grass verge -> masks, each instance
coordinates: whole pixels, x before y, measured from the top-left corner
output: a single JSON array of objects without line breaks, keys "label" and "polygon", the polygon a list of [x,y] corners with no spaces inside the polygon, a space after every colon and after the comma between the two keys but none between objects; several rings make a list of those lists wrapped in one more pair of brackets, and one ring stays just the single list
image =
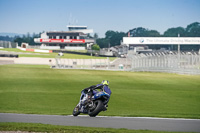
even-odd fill
[{"label": "grass verge", "polygon": [[102,128],[86,127],[82,127],[64,126],[52,125],[44,124],[40,124],[22,123],[0,123],[0,131],[20,131],[37,132],[52,132],[69,133],[126,133],[124,132],[129,133],[179,133],[177,132],[170,132],[160,131],[142,130],[136,130],[120,129]]},{"label": "grass verge", "polygon": [[[1,49],[1,50],[13,52],[21,52],[25,54],[19,54],[19,57],[33,57],[48,58],[54,58],[59,54],[57,53],[42,53],[36,54],[36,52],[24,51],[21,50],[16,48],[4,48],[6,49]],[[64,57],[63,55],[61,58],[76,59],[107,59],[107,57],[99,57],[86,55],[82,55],[74,54],[64,53]],[[115,57],[109,57],[109,58],[111,61],[117,58]],[[27,54],[28,53],[30,54]]]},{"label": "grass verge", "polygon": [[151,117],[163,117],[186,118],[200,118],[200,76],[183,75],[160,73],[132,72],[85,70],[68,70],[50,69],[45,66],[19,65],[2,65],[0,68],[0,112],[11,113],[40,114],[70,115],[74,107],[75,107],[79,100],[81,90],[89,86],[100,83],[101,81],[106,79],[110,81],[110,87],[112,91],[111,99],[110,99],[108,111],[100,113],[100,115],[113,116],[128,116]]}]

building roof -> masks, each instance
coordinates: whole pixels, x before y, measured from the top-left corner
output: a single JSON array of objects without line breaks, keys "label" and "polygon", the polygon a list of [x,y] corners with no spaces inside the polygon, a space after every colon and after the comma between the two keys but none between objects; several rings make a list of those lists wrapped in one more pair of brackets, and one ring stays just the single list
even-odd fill
[{"label": "building roof", "polygon": [[87,28],[87,26],[83,26],[73,25],[67,25],[68,29],[70,27],[74,27],[79,28],[77,27],[83,28]]},{"label": "building roof", "polygon": [[45,33],[49,36],[75,36],[86,35],[84,33],[80,32],[66,31],[50,31]]}]

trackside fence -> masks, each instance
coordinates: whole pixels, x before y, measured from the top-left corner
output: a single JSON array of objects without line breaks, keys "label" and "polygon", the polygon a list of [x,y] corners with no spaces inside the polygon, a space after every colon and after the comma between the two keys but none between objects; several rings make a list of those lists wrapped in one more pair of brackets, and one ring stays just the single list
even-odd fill
[{"label": "trackside fence", "polygon": [[149,54],[128,54],[127,58],[117,58],[113,61],[110,61],[109,58],[105,59],[65,59],[58,57],[55,58],[55,64],[52,64],[52,68],[63,69],[88,69],[105,70],[126,71],[137,71],[158,72],[163,72],[172,73],[185,74],[200,75],[200,55],[196,53],[188,53],[190,54],[184,53],[171,53],[173,54],[165,53],[153,53]]},{"label": "trackside fence", "polygon": [[55,68],[64,69],[107,69],[107,68],[109,65],[109,59],[64,59],[57,57],[56,59],[55,57],[56,63],[55,67],[54,65]]},{"label": "trackside fence", "polygon": [[159,54],[155,55],[156,54],[144,55],[129,55],[129,57],[132,61],[131,67],[131,71],[144,71],[163,72],[173,73],[186,74],[194,74],[192,75],[200,74],[200,55],[198,54],[192,54],[178,53],[176,54],[166,54],[168,55],[163,54]]},{"label": "trackside fence", "polygon": [[[109,58],[105,59],[64,59],[57,56],[55,59],[55,64],[53,63],[51,64],[52,68],[63,69],[88,69],[105,70],[112,70],[123,71],[127,70],[127,66],[125,65],[126,61],[128,62],[128,57],[127,60],[121,59],[120,58],[116,58],[116,59],[111,61]],[[128,65],[129,69],[130,71],[131,66],[132,65]],[[130,64],[131,64],[130,60],[129,63]]]}]

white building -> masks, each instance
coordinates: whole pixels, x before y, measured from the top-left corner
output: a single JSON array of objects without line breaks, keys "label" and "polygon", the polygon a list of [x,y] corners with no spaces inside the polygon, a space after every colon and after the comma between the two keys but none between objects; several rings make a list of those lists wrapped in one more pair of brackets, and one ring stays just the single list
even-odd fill
[{"label": "white building", "polygon": [[88,37],[88,34],[93,32],[93,30],[91,29],[87,29],[87,26],[77,26],[71,25],[73,26],[68,25],[67,28],[68,26],[69,31],[51,31],[42,33],[40,38],[36,38],[33,40],[37,43],[41,43],[41,48],[44,49],[58,49],[75,50],[82,50],[89,49],[95,42],[95,40],[91,38]]}]

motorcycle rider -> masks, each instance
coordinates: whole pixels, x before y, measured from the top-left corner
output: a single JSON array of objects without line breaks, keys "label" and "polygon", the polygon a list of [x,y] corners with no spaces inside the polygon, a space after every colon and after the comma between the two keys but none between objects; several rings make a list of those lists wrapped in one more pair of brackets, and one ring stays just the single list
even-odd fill
[{"label": "motorcycle rider", "polygon": [[[80,100],[76,107],[74,108],[73,112],[73,116],[77,116],[81,113],[88,113],[91,117],[95,117],[99,112],[96,111],[106,111],[108,106],[109,105],[107,105],[110,98],[111,93],[112,93],[109,87],[109,81],[105,80],[103,80],[101,84],[93,85],[89,87],[84,89],[81,91],[81,95]],[[97,110],[95,111],[96,105],[99,105]],[[96,90],[99,89],[100,89],[100,91]],[[100,103],[101,104],[96,104],[96,103]],[[100,98],[101,100],[98,99]]]},{"label": "motorcycle rider", "polygon": [[[109,102],[110,96],[112,92],[111,91],[109,87],[109,81],[107,80],[103,80],[101,84],[93,85],[89,87],[84,89],[83,91],[85,91],[89,93],[89,98],[87,102],[90,102],[90,100],[95,99],[96,99],[102,95],[100,94],[105,94],[105,95],[107,98],[106,102],[105,100],[106,107],[108,107],[107,103]],[[99,89],[101,90],[100,92],[95,89]]]},{"label": "motorcycle rider", "polygon": [[101,84],[94,85],[84,89],[85,91],[86,89],[89,93],[92,89],[93,93],[92,91],[93,95],[95,95],[100,92],[96,91],[96,89],[101,89],[101,92],[103,92],[109,95],[106,96],[110,97],[111,93],[112,93],[109,87],[109,81],[105,80],[103,80]]}]

